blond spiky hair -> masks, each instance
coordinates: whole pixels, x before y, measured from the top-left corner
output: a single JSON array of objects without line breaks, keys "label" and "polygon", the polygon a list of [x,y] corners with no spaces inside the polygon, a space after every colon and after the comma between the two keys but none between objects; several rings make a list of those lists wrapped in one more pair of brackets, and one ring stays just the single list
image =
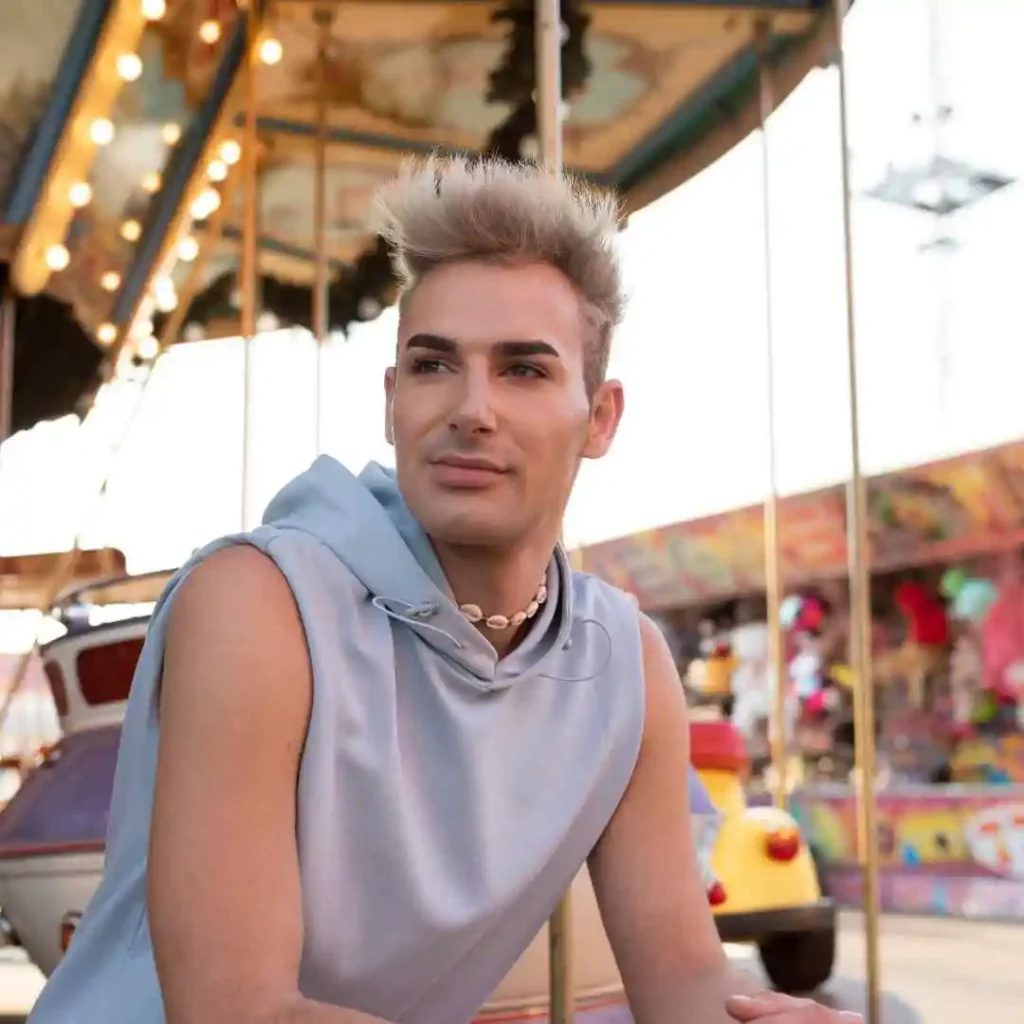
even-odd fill
[{"label": "blond spiky hair", "polygon": [[596,334],[585,369],[587,387],[591,394],[606,376],[611,333],[621,319],[624,305],[620,273],[613,242],[619,224],[619,208],[616,198],[568,175],[553,175],[532,164],[515,164],[498,159],[432,158],[407,162],[397,177],[379,190],[375,198],[376,227],[392,248],[394,268],[404,295],[435,268],[456,262],[477,261],[548,264],[561,272],[577,289]]}]

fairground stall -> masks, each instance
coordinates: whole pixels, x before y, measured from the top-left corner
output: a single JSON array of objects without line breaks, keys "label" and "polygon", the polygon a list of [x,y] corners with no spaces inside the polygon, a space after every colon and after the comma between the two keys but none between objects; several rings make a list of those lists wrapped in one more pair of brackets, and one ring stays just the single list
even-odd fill
[{"label": "fairground stall", "polygon": [[[869,479],[866,484],[871,566],[872,650],[878,737],[878,841],[884,909],[1024,920],[1024,444],[1013,444]],[[692,703],[724,705],[768,774],[768,724],[776,686],[769,665],[762,508],[750,507],[589,547],[584,553],[586,568],[635,593],[643,606],[656,616],[673,642]],[[841,487],[785,498],[779,508],[781,563],[787,590],[780,611],[786,637],[785,682],[793,805],[827,864],[834,894],[852,906],[860,903],[855,794],[850,784],[854,759],[849,612],[845,589],[847,516]]]},{"label": "fairground stall", "polygon": [[[376,316],[395,296],[388,251],[369,228],[369,197],[407,154],[482,152],[511,160],[534,159],[552,172],[567,168],[620,192],[629,214],[685,181],[761,126],[812,68],[826,66],[843,84],[842,33],[847,4],[807,0],[671,0],[667,3],[447,2],[443,0],[250,0],[7,0],[0,80],[0,240],[4,293],[0,316],[0,437],[73,412],[90,420],[105,383],[135,385],[141,402],[160,356],[172,345],[231,335],[245,339],[245,425],[249,428],[249,342],[261,331],[282,325],[308,328],[318,342]],[[101,869],[113,749],[146,618],[96,626],[81,614],[88,595],[67,588],[78,566],[80,539],[56,562],[35,607],[60,619],[65,631],[42,650],[65,736],[30,774],[0,816],[0,898],[22,941],[45,970],[58,960]],[[630,1018],[584,874],[483,1013],[490,1019],[515,1020],[580,1017],[609,1024]],[[749,817],[737,779],[742,752],[731,751],[723,785],[737,828],[762,826],[762,859],[774,857],[808,907],[830,911],[781,791],[773,814]],[[868,1016],[880,1017],[875,906],[868,894]],[[244,428],[239,524],[249,528],[255,519],[249,470],[257,454]],[[133,586],[131,579],[95,582],[90,593]],[[835,948],[819,945],[818,965],[828,976]],[[844,118],[837,146],[848,196]],[[867,785],[860,813],[870,826],[874,805]],[[764,964],[796,962],[775,945]],[[310,394],[320,423],[320,372]],[[854,551],[850,574],[862,581],[863,561]],[[854,364],[852,314],[844,358]],[[7,699],[26,676],[23,658]]]}]

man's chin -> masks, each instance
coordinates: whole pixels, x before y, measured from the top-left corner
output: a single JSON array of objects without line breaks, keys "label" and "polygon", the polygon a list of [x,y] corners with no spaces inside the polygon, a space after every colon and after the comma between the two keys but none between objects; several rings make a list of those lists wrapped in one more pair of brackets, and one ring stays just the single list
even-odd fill
[{"label": "man's chin", "polygon": [[514,541],[518,531],[503,517],[494,513],[487,515],[481,510],[462,509],[458,510],[447,510],[443,513],[428,516],[421,524],[434,543],[453,546],[488,547],[505,547]]}]

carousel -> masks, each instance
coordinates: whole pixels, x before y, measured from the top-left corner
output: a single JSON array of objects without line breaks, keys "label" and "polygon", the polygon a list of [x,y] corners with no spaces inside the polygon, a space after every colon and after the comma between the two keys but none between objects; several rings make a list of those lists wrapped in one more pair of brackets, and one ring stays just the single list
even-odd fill
[{"label": "carousel", "polygon": [[[99,389],[113,381],[132,381],[142,402],[154,367],[170,346],[238,336],[245,342],[244,389],[250,385],[249,342],[263,330],[303,327],[320,343],[378,315],[396,295],[387,248],[368,228],[371,195],[407,155],[479,153],[573,172],[621,194],[627,215],[688,180],[753,132],[762,133],[767,190],[769,115],[813,68],[829,67],[840,81],[850,381],[856,381],[842,32],[845,0],[667,0],[663,2],[548,0],[90,0],[7,0],[8,45],[0,80],[0,438],[72,413],[88,421]],[[63,734],[24,767],[24,782],[0,815],[0,906],[6,931],[46,973],[58,961],[99,878],[119,726],[151,606],[168,576],[129,577],[114,556],[75,547],[36,562],[5,560],[0,606],[42,610],[62,633],[23,658],[0,703],[0,730],[33,655],[41,656]],[[778,987],[812,987],[828,979],[834,955],[834,910],[820,889],[811,854],[786,806],[784,707],[779,699],[773,741],[778,764],[776,808],[747,808],[741,789],[746,757],[727,724],[694,723],[694,751],[727,820],[721,835],[757,832],[770,865],[736,864],[731,850],[715,848],[715,869],[734,878],[789,878],[780,907],[764,904],[762,886],[747,886],[749,907],[714,885],[709,893],[724,938],[757,943],[769,977],[799,954],[778,937],[828,936],[810,976]],[[585,872],[483,1010],[480,1019],[618,1022],[631,1019]],[[855,387],[851,384],[854,427],[848,556],[857,679],[870,676],[870,642]],[[865,1003],[871,1024],[879,1022],[877,867],[872,845],[861,841],[868,975]],[[781,575],[775,490],[764,505],[764,546],[773,660],[781,659]],[[860,836],[875,833],[872,730],[859,728]],[[239,526],[254,526],[249,400],[245,400]],[[93,610],[106,604],[136,609],[120,620],[97,625]],[[872,721],[872,687],[855,685],[857,717]],[[312,394],[320,425],[320,360]]]}]

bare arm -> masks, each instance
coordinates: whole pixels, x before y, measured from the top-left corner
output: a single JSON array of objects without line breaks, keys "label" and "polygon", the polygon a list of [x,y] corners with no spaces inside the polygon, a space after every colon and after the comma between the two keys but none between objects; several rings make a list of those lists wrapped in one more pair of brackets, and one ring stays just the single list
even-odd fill
[{"label": "bare arm", "polygon": [[161,729],[148,870],[148,907],[158,974],[169,1024],[199,1024],[214,1020],[261,1024],[382,1024],[364,1014],[303,1000],[297,986],[304,933],[296,837],[296,785],[311,704],[312,682],[303,629],[290,589],[273,562],[252,547],[236,547],[213,554],[185,579],[170,614],[160,700]]},{"label": "bare arm", "polygon": [[696,862],[686,782],[690,759],[688,722],[684,696],[670,652],[658,628],[644,618],[642,625],[646,703],[644,733],[639,759],[626,794],[590,859],[590,871],[602,916],[637,1024],[675,1024],[686,1019],[706,1024],[724,1024],[735,1019],[725,1011],[729,996],[755,993],[762,987],[750,976],[730,968],[719,939]]}]

